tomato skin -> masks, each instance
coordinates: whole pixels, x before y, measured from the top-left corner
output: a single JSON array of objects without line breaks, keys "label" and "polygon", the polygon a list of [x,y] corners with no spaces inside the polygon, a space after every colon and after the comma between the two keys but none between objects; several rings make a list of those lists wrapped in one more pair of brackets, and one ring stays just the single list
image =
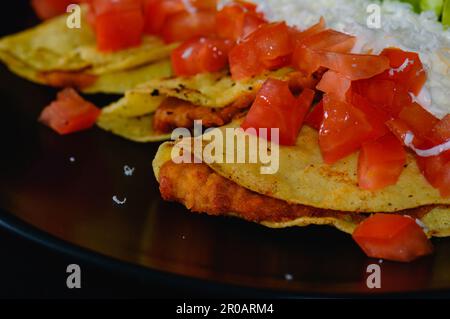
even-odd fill
[{"label": "tomato skin", "polygon": [[71,4],[76,4],[82,2],[79,0],[31,0],[31,4],[38,17],[43,20],[44,20],[66,13],[67,7]]},{"label": "tomato skin", "polygon": [[356,37],[343,33],[331,29],[327,29],[320,32],[312,34],[305,38],[297,42],[297,45],[301,45],[314,50],[322,50],[341,53],[349,53],[353,48],[356,42]]},{"label": "tomato skin", "polygon": [[194,13],[184,12],[177,13],[171,16],[165,21],[161,35],[166,43],[179,42],[188,40],[193,37],[210,36],[215,34],[215,24],[216,26],[215,13],[212,11],[200,10]]},{"label": "tomato skin", "polygon": [[194,38],[187,41],[171,52],[172,65],[174,72],[177,76],[191,76],[199,73],[208,72],[216,72],[226,67],[228,60],[228,54],[233,45],[233,41],[213,38],[206,38],[202,37],[198,38]]},{"label": "tomato skin", "polygon": [[299,45],[299,44],[303,43],[304,40],[312,36],[325,30],[326,26],[325,19],[321,17],[319,22],[318,23],[303,31],[301,31],[295,28],[290,28],[289,31],[294,41],[295,46]]},{"label": "tomato skin", "polygon": [[60,134],[63,135],[87,129],[93,126],[101,112],[98,108],[78,95],[76,91],[72,89],[65,89],[58,93],[57,100],[53,102],[43,110],[38,121],[48,126]]},{"label": "tomato skin", "polygon": [[319,143],[324,161],[328,164],[332,164],[344,158],[358,150],[363,142],[369,138],[373,128],[362,111],[350,104],[325,94],[324,99],[324,119],[319,132]]},{"label": "tomato skin", "polygon": [[388,134],[376,140],[363,143],[360,151],[358,163],[358,183],[360,188],[365,190],[376,191],[397,183],[406,163],[406,152],[401,142],[392,134]]},{"label": "tomato skin", "polygon": [[216,14],[216,31],[218,36],[227,39],[237,41],[246,37],[262,25],[268,22],[256,13],[255,9],[249,10],[245,4],[237,3],[233,3],[228,5],[227,5]]},{"label": "tomato skin", "polygon": [[347,77],[352,81],[371,78],[389,69],[389,59],[383,56],[367,55],[344,53],[316,50],[315,50],[302,45],[296,47],[294,54],[295,67],[308,74],[312,74],[321,67],[325,67],[329,69],[337,72]]},{"label": "tomato skin", "polygon": [[251,34],[243,41],[234,47],[230,53],[229,59],[231,72],[233,79],[238,80],[245,79],[259,74],[266,70],[276,69],[290,64],[290,57],[293,51],[293,42],[287,26],[284,22],[263,25]]},{"label": "tomato skin", "polygon": [[305,120],[305,124],[317,130],[320,130],[324,117],[324,107],[323,100],[321,100],[318,104],[314,106],[311,112],[306,116]]},{"label": "tomato skin", "polygon": [[433,246],[420,226],[410,217],[393,214],[379,214],[373,215],[365,220],[357,227],[353,233],[353,238],[366,254],[368,256],[372,258],[383,259],[401,262],[410,262],[424,256],[431,254],[433,251]]},{"label": "tomato skin", "polygon": [[[258,94],[244,121],[241,126],[245,130],[252,128],[256,129],[259,136],[272,141],[271,128],[279,128],[279,141],[280,145],[286,145],[290,146],[295,145],[297,138],[305,117],[310,108],[315,94],[313,90],[305,89],[299,97],[294,97],[290,91],[287,82],[269,78],[263,85]],[[262,136],[259,130],[264,128],[268,129],[268,136]]]}]

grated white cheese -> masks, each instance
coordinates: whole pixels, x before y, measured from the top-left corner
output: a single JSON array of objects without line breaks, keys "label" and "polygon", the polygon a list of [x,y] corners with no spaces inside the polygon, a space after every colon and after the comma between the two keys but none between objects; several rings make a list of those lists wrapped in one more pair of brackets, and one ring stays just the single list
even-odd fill
[{"label": "grated white cheese", "polygon": [[285,275],[285,280],[288,281],[292,281],[293,279],[293,275],[288,273],[286,274]]},{"label": "grated white cheese", "polygon": [[428,233],[429,231],[428,227],[419,219],[417,219],[415,220],[417,225],[418,225],[423,229],[425,233]]},{"label": "grated white cheese", "polygon": [[125,165],[124,168],[124,172],[125,176],[132,176],[134,173],[135,169],[133,166],[133,168],[127,165]]},{"label": "grated white cheese", "polygon": [[402,65],[400,67],[396,68],[392,68],[389,70],[389,74],[392,78],[395,74],[396,73],[400,73],[404,72],[409,65],[413,65],[414,63],[414,61],[407,58],[406,58]]},{"label": "grated white cheese", "polygon": [[126,203],[127,199],[127,198],[122,199],[124,200],[119,200],[117,196],[115,194],[112,198],[115,203],[119,205],[124,205]]},{"label": "grated white cheese", "polygon": [[[271,20],[286,20],[288,24],[304,29],[316,23],[323,15],[329,28],[357,36],[357,42],[354,49],[354,53],[380,52],[387,47],[397,47],[407,51],[418,52],[428,75],[428,80],[418,98],[421,105],[440,119],[450,113],[450,29],[445,31],[442,24],[438,22],[435,13],[431,11],[419,14],[413,13],[410,4],[392,1],[358,0],[255,0],[253,1],[261,4],[261,8]],[[370,15],[367,11],[369,4],[378,4],[381,9],[381,29],[368,28],[367,21]],[[422,96],[430,97],[421,100]]]}]

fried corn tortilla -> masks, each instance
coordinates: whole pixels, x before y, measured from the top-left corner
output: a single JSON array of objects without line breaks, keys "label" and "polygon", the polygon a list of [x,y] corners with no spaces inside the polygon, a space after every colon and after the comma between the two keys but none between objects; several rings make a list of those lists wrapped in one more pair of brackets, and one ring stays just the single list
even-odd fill
[{"label": "fried corn tortilla", "polygon": [[[166,45],[157,37],[145,37],[141,46],[112,53],[101,53],[96,48],[95,35],[86,21],[82,19],[81,28],[69,29],[66,24],[67,15],[64,15],[48,20],[33,28],[16,34],[4,37],[0,41],[0,58],[9,68],[13,72],[31,81],[46,85],[63,86],[70,84],[87,92],[124,93],[124,91],[153,78],[168,76],[168,69],[166,64],[164,68],[160,66],[155,69],[148,69],[150,64],[167,58],[176,44]],[[90,76],[92,81],[80,80],[80,74]],[[82,17],[86,16],[86,7],[83,7]],[[92,86],[98,80],[99,84]]]},{"label": "fried corn tortilla", "polygon": [[[198,167],[192,175],[189,186],[183,185],[189,177],[188,171],[194,167],[185,168],[182,178],[170,178],[166,167],[171,165],[173,142],[168,142],[161,145],[153,163],[154,173],[160,184],[161,191],[166,199],[180,202],[193,211],[217,215],[235,216],[259,223],[268,227],[281,228],[296,226],[319,225],[330,225],[350,234],[360,222],[371,214],[379,212],[409,215],[421,221],[427,228],[426,232],[429,236],[442,237],[450,236],[450,200],[442,198],[422,177],[411,155],[408,160],[408,165],[397,184],[377,192],[370,192],[359,189],[356,182],[357,154],[354,154],[332,166],[323,163],[317,141],[317,132],[305,126],[298,139],[296,147],[280,147],[280,170],[274,175],[260,175],[261,164],[189,164],[207,166],[220,181],[203,188],[210,180],[202,180]],[[269,206],[275,212],[287,204],[289,215],[282,210],[279,216],[264,215],[264,211],[261,207]],[[251,207],[254,195],[259,197],[254,213],[263,218],[250,217],[242,207]],[[229,204],[244,191],[251,193],[238,205]],[[182,143],[192,144],[192,139],[184,139]],[[226,189],[231,188],[232,195],[227,195]],[[223,208],[237,210],[224,212]],[[237,127],[239,123],[233,123],[230,127]],[[201,158],[199,154],[194,151],[196,157]],[[216,149],[217,154],[225,154]],[[172,169],[178,164],[172,164]]]},{"label": "fried corn tortilla", "polygon": [[[131,129],[135,117],[148,116],[154,114],[164,100],[171,98],[187,102],[193,106],[206,108],[220,112],[220,110],[230,106],[237,102],[248,103],[249,99],[252,101],[256,93],[268,77],[291,81],[295,87],[315,86],[317,79],[306,79],[288,67],[274,72],[269,72],[245,81],[233,81],[226,72],[200,74],[192,77],[181,77],[154,79],[126,92],[124,97],[118,101],[104,108],[98,124],[102,128],[137,142],[150,141],[159,141],[165,139],[168,134],[159,134],[153,130],[153,138],[149,139],[148,135],[140,136],[133,134],[127,134],[127,130]],[[210,111],[200,112],[195,111],[194,117],[200,113],[207,113]],[[126,124],[127,118],[131,122]],[[226,123],[215,125],[220,126]],[[135,132],[145,132],[139,130]]]}]

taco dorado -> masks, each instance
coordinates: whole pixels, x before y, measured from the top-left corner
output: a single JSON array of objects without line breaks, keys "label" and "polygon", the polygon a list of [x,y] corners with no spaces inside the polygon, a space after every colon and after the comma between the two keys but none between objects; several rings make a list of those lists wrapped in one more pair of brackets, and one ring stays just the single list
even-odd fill
[{"label": "taco dorado", "polygon": [[[216,215],[235,216],[271,227],[305,226],[311,224],[332,225],[352,235],[368,256],[400,261],[410,261],[432,252],[432,246],[426,236],[450,237],[450,167],[449,64],[450,36],[437,21],[425,21],[406,6],[390,3],[383,4],[385,28],[370,31],[365,25],[364,13],[368,2],[336,1],[331,7],[315,15],[330,18],[330,25],[340,26],[349,33],[327,28],[324,21],[300,32],[280,21],[261,26],[233,48],[229,54],[231,77],[238,80],[255,76],[266,70],[289,65],[306,75],[322,70],[323,74],[315,92],[307,88],[294,93],[285,80],[267,79],[256,95],[248,113],[225,127],[218,128],[197,139],[202,141],[200,150],[180,148],[179,145],[191,145],[192,139],[162,144],[153,163],[163,199],[181,202],[191,211]],[[262,163],[235,164],[215,160],[226,156],[231,150],[218,147],[208,159],[204,153],[211,135],[227,136],[223,132],[229,127],[240,127],[236,134],[243,134],[247,140],[272,139],[271,135],[257,136],[262,130],[279,129],[279,170],[271,175],[261,175]],[[298,20],[306,23],[305,14],[313,12],[318,2],[287,1],[268,1],[267,10],[280,20],[284,17],[293,23]],[[204,163],[177,162],[189,152]],[[403,21],[413,23],[424,33],[417,37]],[[246,134],[243,130],[255,129],[256,134]],[[394,34],[389,33],[393,25],[399,27]]]},{"label": "taco dorado", "polygon": [[[70,14],[54,17],[31,29],[0,39],[0,60],[5,63],[11,71],[31,81],[41,84],[58,87],[73,87],[89,93],[101,92],[106,93],[121,93],[153,78],[167,77],[171,75],[171,67],[167,60],[172,49],[177,45],[173,43],[166,43],[158,37],[150,34],[143,35],[143,18],[141,14],[140,4],[136,3],[137,7],[128,5],[126,10],[120,7],[131,1],[120,2],[92,1],[89,7],[86,3],[82,6],[80,28],[68,28],[67,23]],[[137,21],[133,24],[128,23],[125,29],[126,20],[134,17]],[[95,8],[99,9],[102,4],[104,13],[94,13]],[[122,26],[117,31],[117,22]]]},{"label": "taco dorado", "polygon": [[[113,133],[137,142],[149,142],[169,139],[172,130],[177,127],[192,128],[195,120],[202,120],[204,127],[218,127],[229,123],[247,111],[254,99],[256,93],[267,78],[271,77],[288,81],[292,90],[299,91],[306,87],[315,88],[321,76],[321,71],[305,75],[288,66],[284,67],[274,65],[251,77],[239,79],[231,77],[228,68],[228,52],[243,38],[267,22],[262,14],[256,11],[256,5],[244,2],[231,3],[220,10],[216,10],[216,1],[192,1],[191,6],[189,1],[173,0],[164,1],[144,1],[144,8],[152,8],[149,12],[145,10],[146,15],[154,18],[162,12],[168,16],[158,27],[152,26],[150,33],[157,35],[167,43],[182,42],[179,46],[171,52],[170,66],[176,77],[158,77],[151,73],[141,72],[141,67],[133,72],[146,75],[151,75],[154,79],[125,92],[125,96],[102,110],[96,122],[102,128]],[[93,123],[89,112],[84,120],[80,110],[65,113],[63,105],[70,109],[70,104],[76,108],[76,103],[71,103],[67,98],[75,94],[61,94],[65,101],[58,100],[50,106],[52,111],[44,111],[47,115],[40,119],[61,134],[67,134],[87,126],[71,125],[72,122]],[[113,73],[104,76],[87,89],[88,92],[102,88],[106,90],[111,89],[109,85],[127,87],[122,83],[127,83]],[[237,13],[243,23],[240,27],[232,29],[223,29],[221,24],[228,24],[234,20]],[[163,61],[149,66],[159,72],[167,66],[167,62]],[[124,79],[134,79],[127,70],[122,72]],[[126,50],[113,53],[132,57]],[[70,130],[54,123],[69,123]],[[96,2],[109,4],[110,0],[93,1],[94,9]],[[137,3],[141,0],[123,1]],[[75,119],[69,118],[70,114],[74,115]],[[55,120],[48,115],[53,113]],[[101,15],[97,15],[97,19],[101,19]],[[97,43],[100,37],[97,33]],[[169,10],[172,5],[176,7]]]}]

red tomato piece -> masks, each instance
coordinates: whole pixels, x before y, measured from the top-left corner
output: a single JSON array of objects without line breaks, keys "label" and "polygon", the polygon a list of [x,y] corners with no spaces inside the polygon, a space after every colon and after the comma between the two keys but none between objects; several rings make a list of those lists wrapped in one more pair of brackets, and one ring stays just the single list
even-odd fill
[{"label": "red tomato piece", "polygon": [[165,42],[169,43],[189,40],[189,39],[194,37],[211,36],[215,34],[216,23],[215,12],[203,10],[200,10],[194,13],[184,12],[178,13],[169,17],[164,24],[162,31],[162,36]]},{"label": "red tomato piece", "polygon": [[373,128],[362,111],[348,103],[326,95],[324,97],[324,119],[319,132],[319,143],[324,161],[328,164],[332,164],[343,158],[344,158],[358,150],[361,146],[371,135]]},{"label": "red tomato piece", "polygon": [[375,214],[365,220],[357,227],[353,233],[353,238],[367,255],[370,257],[402,262],[410,262],[418,258],[431,254],[433,251],[433,246],[420,226],[410,217],[393,214]]},{"label": "red tomato piece", "polygon": [[[300,44],[308,48],[315,50],[323,50],[341,53],[349,53],[353,48],[356,42],[356,37],[343,33],[330,29],[328,29],[321,32],[313,34],[303,39]],[[299,45],[299,43],[296,44]]]},{"label": "red tomato piece", "polygon": [[48,126],[57,132],[62,135],[87,129],[94,125],[101,111],[91,103],[85,100],[72,89],[66,89],[58,93],[57,100],[53,102],[43,110],[38,121]]},{"label": "red tomato piece", "polygon": [[78,0],[32,0],[31,3],[33,8],[37,15],[40,19],[44,20],[66,13],[67,7],[71,4],[75,4],[81,2]]},{"label": "red tomato piece", "polygon": [[389,131],[385,124],[390,118],[389,114],[371,104],[367,99],[360,95],[356,93],[351,93],[350,97],[351,99],[351,104],[360,110],[364,113],[367,119],[369,119],[372,129],[371,133],[369,135],[368,140],[375,140],[387,134]]},{"label": "red tomato piece", "polygon": [[324,113],[323,100],[321,100],[318,104],[314,106],[311,112],[307,115],[305,119],[305,123],[309,126],[318,130],[320,130],[324,117]]},{"label": "red tomato piece", "polygon": [[431,133],[432,129],[438,124],[439,120],[417,103],[412,103],[405,106],[399,114],[399,118],[404,122],[412,129],[413,133],[418,134],[419,137],[424,137]]},{"label": "red tomato piece", "polygon": [[220,37],[237,41],[246,37],[254,31],[260,26],[267,23],[265,19],[256,13],[255,8],[250,10],[247,8],[248,4],[236,3],[228,4],[216,14],[216,31],[218,36]]},{"label": "red tomato piece", "polygon": [[368,99],[369,102],[374,105],[385,109],[389,107],[393,104],[395,95],[395,91],[396,87],[394,82],[389,80],[373,79],[366,80],[362,80],[353,82],[352,87],[353,90],[362,96]]},{"label": "red tomato piece", "polygon": [[186,41],[176,49],[172,51],[171,55],[172,65],[174,72],[177,76],[191,76],[199,73],[210,72],[216,72],[226,67],[228,62],[228,54],[234,44],[231,40],[227,40],[201,37],[202,38],[196,38]]},{"label": "red tomato piece", "polygon": [[139,46],[141,43],[144,25],[144,20],[140,0],[92,0],[92,6],[96,16],[95,25],[97,44],[97,48],[101,51],[116,51],[132,47]]},{"label": "red tomato piece", "polygon": [[144,0],[144,9],[145,23],[144,32],[148,34],[156,35],[160,35],[162,31],[164,24],[168,17],[186,10],[182,0]]},{"label": "red tomato piece", "polygon": [[432,130],[430,138],[437,144],[441,144],[447,142],[450,138],[450,115],[447,115],[434,126]]},{"label": "red tomato piece", "polygon": [[427,78],[423,65],[418,54],[414,52],[408,52],[394,48],[389,48],[382,51],[381,55],[389,58],[390,62],[390,69],[379,76],[380,79],[392,80],[400,86],[417,96],[425,83]]},{"label": "red tomato piece", "polygon": [[[302,126],[305,117],[311,106],[314,96],[314,91],[306,88],[299,97],[295,98],[289,89],[287,82],[269,78],[263,85],[259,92],[242,125],[243,130],[251,128],[256,129],[259,136],[272,141],[271,129],[279,128],[279,143],[282,145],[295,145],[298,134]],[[267,136],[262,135],[261,129],[267,129]]]},{"label": "red tomato piece", "polygon": [[383,56],[367,55],[343,53],[327,51],[318,51],[302,46],[297,46],[294,55],[295,67],[308,74],[312,74],[321,67],[325,67],[331,70],[338,72],[352,80],[352,81],[371,78],[383,72],[390,67],[388,58]]},{"label": "red tomato piece", "polygon": [[[418,156],[416,157],[418,165],[428,182],[434,187],[438,189],[443,197],[450,197],[450,150],[437,156],[427,157],[422,157]],[[427,148],[432,147],[433,144],[429,143],[423,143],[421,148]]]},{"label": "red tomato piece", "polygon": [[352,84],[351,80],[339,73],[331,70],[325,73],[316,88],[318,90],[331,95],[341,100],[345,101],[349,90]]},{"label": "red tomato piece", "polygon": [[300,44],[306,39],[312,36],[325,30],[326,26],[325,19],[321,17],[319,22],[318,23],[303,31],[301,31],[295,28],[290,28],[289,30],[296,46]]},{"label": "red tomato piece", "polygon": [[[386,122],[386,125],[391,132],[396,136],[398,140],[404,144],[407,134],[412,132],[412,130],[406,123],[399,119],[391,119]],[[424,139],[416,135],[414,137],[413,143],[415,147],[418,147],[424,144]]]},{"label": "red tomato piece", "polygon": [[283,22],[264,25],[249,35],[245,40],[234,47],[230,53],[230,68],[233,79],[238,80],[248,78],[259,74],[265,70],[280,68],[289,64],[290,57],[293,51],[293,43],[288,26]]},{"label": "red tomato piece", "polygon": [[403,170],[406,163],[406,152],[402,144],[393,134],[390,133],[374,141],[370,141],[362,144],[358,162],[358,183],[360,188],[367,190],[374,191],[382,189],[388,186],[396,184]]}]

